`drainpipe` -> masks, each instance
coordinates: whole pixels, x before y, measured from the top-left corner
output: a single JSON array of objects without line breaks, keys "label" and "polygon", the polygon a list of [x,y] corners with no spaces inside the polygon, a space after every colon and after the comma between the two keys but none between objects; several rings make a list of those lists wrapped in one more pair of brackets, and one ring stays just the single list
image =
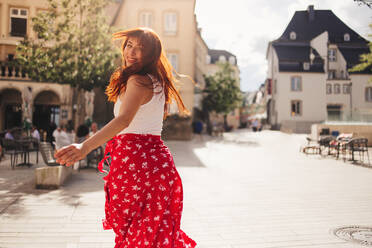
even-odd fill
[{"label": "drainpipe", "polygon": [[353,116],[353,112],[352,107],[353,109],[352,102],[352,83],[351,81],[349,85],[350,89],[350,92],[349,90],[350,96],[350,118],[352,122]]}]

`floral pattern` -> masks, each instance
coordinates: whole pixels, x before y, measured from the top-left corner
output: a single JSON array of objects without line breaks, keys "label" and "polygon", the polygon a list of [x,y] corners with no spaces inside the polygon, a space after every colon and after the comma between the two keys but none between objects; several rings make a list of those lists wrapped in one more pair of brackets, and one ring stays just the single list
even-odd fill
[{"label": "floral pattern", "polygon": [[[105,210],[105,218],[103,222],[103,229],[113,229],[116,235],[114,248],[192,248],[196,246],[195,241],[188,237],[180,228],[180,224],[183,205],[183,191],[181,179],[175,167],[172,156],[168,149],[163,143],[160,136],[147,134],[131,134],[125,133],[116,136],[107,143],[103,160],[99,164],[99,170],[108,174],[104,177],[105,183],[104,188],[106,197]],[[110,161],[109,171],[103,170],[103,165],[106,161]]]}]

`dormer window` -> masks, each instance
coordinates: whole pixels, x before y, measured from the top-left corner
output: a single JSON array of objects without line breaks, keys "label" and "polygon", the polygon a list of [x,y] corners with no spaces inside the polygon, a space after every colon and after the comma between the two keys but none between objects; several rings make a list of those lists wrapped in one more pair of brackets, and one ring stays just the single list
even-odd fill
[{"label": "dormer window", "polygon": [[230,58],[229,56],[229,62],[231,65],[235,65],[236,62],[235,57],[231,56]]},{"label": "dormer window", "polygon": [[296,40],[296,34],[293,30],[290,34],[290,39],[292,40]]},{"label": "dormer window", "polygon": [[350,34],[346,33],[344,35],[344,41],[348,41],[346,42],[350,41]]},{"label": "dormer window", "polygon": [[303,69],[307,71],[310,70],[310,63],[308,62],[304,62],[303,65]]},{"label": "dormer window", "polygon": [[226,57],[222,55],[219,56],[219,61],[224,63],[225,61],[226,63]]}]

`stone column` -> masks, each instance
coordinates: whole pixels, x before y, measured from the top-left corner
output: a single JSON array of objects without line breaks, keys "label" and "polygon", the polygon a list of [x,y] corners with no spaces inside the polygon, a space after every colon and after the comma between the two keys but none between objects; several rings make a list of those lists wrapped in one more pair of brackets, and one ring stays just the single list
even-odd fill
[{"label": "stone column", "polygon": [[30,86],[26,86],[23,90],[22,95],[22,107],[23,117],[23,121],[26,126],[26,128],[31,128],[32,124],[32,110],[33,104],[32,89]]}]

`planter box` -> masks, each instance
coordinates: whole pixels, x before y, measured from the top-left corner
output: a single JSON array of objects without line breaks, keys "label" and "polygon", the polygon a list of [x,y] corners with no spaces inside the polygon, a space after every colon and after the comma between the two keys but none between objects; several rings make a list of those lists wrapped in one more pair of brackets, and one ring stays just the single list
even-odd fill
[{"label": "planter box", "polygon": [[190,117],[186,118],[180,117],[176,115],[171,115],[173,116],[168,116],[166,120],[163,123],[162,139],[165,140],[191,140],[192,138],[192,122]]},{"label": "planter box", "polygon": [[60,187],[64,182],[71,174],[73,169],[71,165],[71,167],[61,166],[47,166],[49,167],[36,168],[35,173],[36,188],[39,189],[56,189]]}]

